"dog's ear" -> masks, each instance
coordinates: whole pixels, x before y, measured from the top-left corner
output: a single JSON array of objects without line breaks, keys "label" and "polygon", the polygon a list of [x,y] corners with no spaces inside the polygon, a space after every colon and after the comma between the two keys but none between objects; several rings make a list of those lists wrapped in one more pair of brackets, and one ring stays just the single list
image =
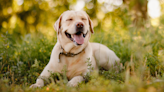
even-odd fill
[{"label": "dog's ear", "polygon": [[59,30],[61,26],[62,14],[55,23],[54,26],[55,31],[59,34]]},{"label": "dog's ear", "polygon": [[90,18],[89,16],[88,18],[89,22],[90,30],[93,35],[94,32],[93,27],[93,23],[91,19]]},{"label": "dog's ear", "polygon": [[93,27],[93,23],[88,14],[88,18],[90,29],[90,30],[93,35],[94,32]]},{"label": "dog's ear", "polygon": [[94,33],[93,27],[93,23],[91,19],[89,17],[89,21],[90,29],[91,33]]}]

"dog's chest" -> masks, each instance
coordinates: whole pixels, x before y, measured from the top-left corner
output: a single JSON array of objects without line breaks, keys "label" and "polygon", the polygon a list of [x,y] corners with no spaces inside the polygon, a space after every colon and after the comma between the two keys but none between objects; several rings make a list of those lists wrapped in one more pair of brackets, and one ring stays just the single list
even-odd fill
[{"label": "dog's chest", "polygon": [[70,57],[62,56],[62,61],[61,62],[65,63],[63,64],[67,66],[63,67],[66,69],[66,74],[68,78],[69,79],[73,78],[75,76],[83,75],[86,71],[87,70],[87,66],[86,61],[88,59],[86,59],[79,55],[80,56]]}]

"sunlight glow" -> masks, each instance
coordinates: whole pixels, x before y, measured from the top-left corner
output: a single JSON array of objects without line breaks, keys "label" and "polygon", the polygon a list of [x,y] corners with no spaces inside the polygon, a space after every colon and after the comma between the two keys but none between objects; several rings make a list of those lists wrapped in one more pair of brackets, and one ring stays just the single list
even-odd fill
[{"label": "sunlight glow", "polygon": [[160,5],[159,0],[148,0],[148,13],[151,18],[155,18],[160,17],[161,13],[161,9]]},{"label": "sunlight glow", "polygon": [[150,20],[152,21],[151,22],[152,26],[156,26],[155,27],[159,26],[160,22],[159,18],[154,18]]},{"label": "sunlight glow", "polygon": [[24,2],[24,0],[17,0],[17,3],[18,5],[22,5]]},{"label": "sunlight glow", "polygon": [[123,1],[124,0],[116,0],[112,3],[117,6],[118,6],[122,5]]},{"label": "sunlight glow", "polygon": [[98,3],[103,4],[103,6],[101,8],[104,13],[111,12],[115,9],[119,7],[121,4],[122,6],[123,0],[98,0]]},{"label": "sunlight glow", "polygon": [[85,5],[85,1],[83,0],[78,0],[75,6],[74,5],[74,10],[77,10],[78,11],[83,9]]}]

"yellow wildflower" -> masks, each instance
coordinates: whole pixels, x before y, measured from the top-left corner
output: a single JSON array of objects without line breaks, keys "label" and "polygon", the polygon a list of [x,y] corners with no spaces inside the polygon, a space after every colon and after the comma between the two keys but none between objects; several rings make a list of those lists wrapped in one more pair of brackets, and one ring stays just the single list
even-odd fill
[{"label": "yellow wildflower", "polygon": [[9,45],[7,45],[7,50],[9,47]]}]

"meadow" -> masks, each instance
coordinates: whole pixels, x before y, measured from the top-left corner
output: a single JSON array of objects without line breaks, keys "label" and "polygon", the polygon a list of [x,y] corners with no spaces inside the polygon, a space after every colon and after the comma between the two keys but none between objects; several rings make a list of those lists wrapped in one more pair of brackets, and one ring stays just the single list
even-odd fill
[{"label": "meadow", "polygon": [[[59,2],[59,4],[56,4],[55,8],[48,6],[47,1],[43,2],[26,0],[23,2],[27,4],[17,6],[13,0],[11,8],[4,8],[3,12],[4,16],[1,16],[0,22],[3,25],[0,25],[0,91],[3,92],[43,92],[47,91],[52,92],[105,92],[164,92],[164,25],[163,27],[164,19],[164,14],[158,19],[160,24],[153,25],[150,19],[138,21],[140,22],[134,24],[133,17],[128,7],[127,9],[125,6],[120,6],[121,8],[114,9],[114,12],[102,13],[102,11],[98,11],[98,8],[86,9],[87,12],[90,16],[93,21],[94,27],[94,35],[93,33],[90,39],[90,42],[97,42],[105,45],[116,53],[116,54],[120,59],[123,66],[119,71],[119,72],[112,68],[107,71],[101,69],[98,74],[94,72],[89,76],[87,76],[86,80],[77,87],[70,87],[66,86],[68,81],[65,75],[56,74],[52,74],[52,78],[45,80],[46,84],[43,88],[30,89],[29,86],[34,83],[41,72],[49,61],[52,49],[55,44],[57,40],[57,35],[54,29],[53,30],[53,25],[62,12],[68,9],[68,5],[70,4],[69,0],[63,2],[61,1],[55,0],[52,2]],[[13,13],[8,12],[7,10],[13,9]],[[99,7],[98,3],[94,6]],[[89,1],[92,3],[94,1]]]},{"label": "meadow", "polygon": [[[164,29],[153,28],[155,27],[143,28],[139,29],[133,27],[128,29],[131,30],[120,34],[116,31],[112,31],[109,33],[101,32],[95,32],[92,36],[90,40],[92,42],[96,42],[101,43],[107,46],[116,53],[121,60],[122,65],[123,64],[124,68],[118,72],[112,69],[108,71],[102,70],[98,74],[92,73],[87,82],[81,83],[78,87],[72,88],[65,86],[68,81],[66,78],[59,76],[60,80],[52,79],[47,81],[48,85],[42,88],[34,89],[30,89],[29,86],[33,83],[35,83],[35,81],[45,66],[48,62],[50,57],[51,51],[56,42],[56,37],[49,39],[40,34],[34,35],[27,34],[25,37],[21,37],[21,40],[18,42],[14,40],[10,34],[6,32],[6,34],[2,35],[1,44],[1,54],[0,61],[1,59],[0,76],[1,77],[0,84],[0,88],[1,92],[15,92],[19,91],[20,92],[37,91],[41,92],[48,91],[77,91],[81,92],[86,91],[101,91],[116,92],[120,91],[125,92],[163,92],[164,90],[164,56],[163,58],[164,52],[163,47],[164,41],[162,33],[159,33]],[[136,30],[141,30],[139,31],[136,32]]]}]

